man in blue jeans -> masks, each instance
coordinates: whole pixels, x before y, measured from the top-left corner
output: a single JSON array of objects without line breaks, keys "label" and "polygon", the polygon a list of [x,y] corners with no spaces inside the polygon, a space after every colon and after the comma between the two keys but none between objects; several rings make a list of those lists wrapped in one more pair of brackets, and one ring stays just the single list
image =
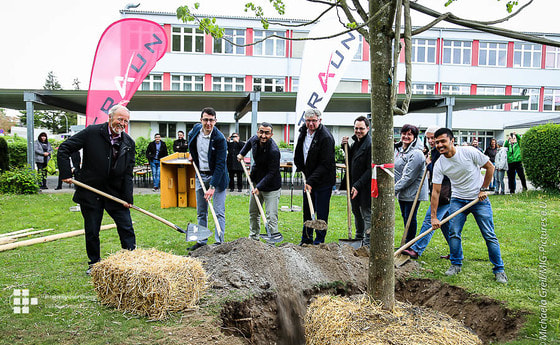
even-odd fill
[{"label": "man in blue jeans", "polygon": [[[220,231],[216,228],[215,231],[215,243],[218,245],[224,242],[225,224],[225,209],[226,189],[230,180],[226,169],[227,145],[226,138],[215,126],[217,120],[216,111],[212,108],[208,107],[203,109],[201,113],[201,123],[196,124],[188,134],[188,145],[190,154],[190,158],[198,168],[206,189],[206,194],[197,178],[195,184],[197,207],[197,218],[198,224],[207,228],[208,210],[208,202],[212,199],[214,209],[219,223]],[[207,244],[207,240],[202,240],[187,249],[194,250]]]},{"label": "man in blue jeans", "polygon": [[146,150],[146,156],[149,162],[151,169],[153,181],[153,191],[158,191],[160,187],[160,159],[168,155],[167,148],[165,142],[161,141],[161,137],[159,133],[154,134],[154,141],[150,142]]},{"label": "man in blue jeans", "polygon": [[[493,177],[494,167],[487,156],[475,148],[469,146],[461,147],[455,147],[453,133],[449,128],[441,128],[435,132],[436,149],[443,155],[434,165],[432,198],[431,199],[431,221],[434,229],[438,229],[441,225],[437,215],[439,199],[443,177],[446,176],[450,179],[452,192],[449,213],[452,214],[478,197],[479,202],[456,216],[450,222],[449,242],[451,267],[444,273],[449,276],[455,275],[461,272],[463,256],[461,237],[462,230],[468,214],[472,213],[486,242],[490,261],[493,265],[493,272],[498,283],[507,283],[507,277],[505,273],[498,240],[494,232],[493,214],[491,205],[487,197],[487,187]],[[483,180],[480,171],[481,167],[486,170]]]}]

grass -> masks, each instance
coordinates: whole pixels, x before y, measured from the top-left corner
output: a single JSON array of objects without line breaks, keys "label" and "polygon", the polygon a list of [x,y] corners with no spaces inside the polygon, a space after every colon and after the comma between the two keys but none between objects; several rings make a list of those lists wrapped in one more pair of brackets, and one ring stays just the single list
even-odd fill
[{"label": "grass", "polygon": [[[107,344],[127,342],[150,344],[165,338],[162,328],[178,326],[185,321],[180,313],[163,322],[148,322],[143,318],[123,314],[98,304],[89,279],[84,273],[87,266],[83,236],[0,252],[0,330],[0,344]],[[422,276],[465,287],[470,291],[505,301],[509,307],[532,312],[520,338],[509,344],[538,344],[539,321],[543,320],[539,292],[546,292],[546,311],[548,343],[559,343],[560,294],[558,240],[560,236],[560,196],[535,192],[509,196],[491,196],[496,232],[502,248],[502,254],[510,281],[505,287],[494,282],[485,244],[472,217],[467,221],[463,234],[465,259],[462,273],[454,277],[443,276],[449,261],[440,260],[438,256],[449,251],[441,233],[436,234],[421,259],[424,269]],[[0,234],[31,227],[37,229],[56,228],[50,234],[83,228],[80,212],[69,212],[69,207],[75,205],[71,200],[71,194],[43,194],[26,196],[0,195]],[[181,255],[185,254],[187,245],[182,234],[138,212],[132,211],[139,246],[145,248],[153,247]],[[226,240],[231,241],[248,235],[248,196],[228,196],[226,207]],[[134,200],[137,206],[154,212],[180,226],[196,221],[195,209],[160,209],[158,195],[137,195]],[[345,196],[332,196],[327,242],[334,242],[347,236]],[[279,226],[287,241],[297,243],[301,240],[302,212],[281,212]],[[14,289],[29,289],[30,297],[38,297],[38,305],[30,307],[30,314],[13,314],[11,307],[11,296]],[[101,248],[103,257],[120,249],[117,232],[113,229],[101,233]],[[539,277],[539,258],[547,258],[546,287],[540,287],[545,280]],[[400,242],[403,227],[398,208],[397,211],[395,243]],[[544,252],[539,251],[541,233],[548,235],[546,246],[541,246]],[[420,207],[418,223],[428,206],[425,201]],[[280,205],[290,205],[289,196],[282,196]],[[294,205],[301,205],[302,196],[294,196]],[[106,216],[103,224],[111,223],[110,217]]]}]

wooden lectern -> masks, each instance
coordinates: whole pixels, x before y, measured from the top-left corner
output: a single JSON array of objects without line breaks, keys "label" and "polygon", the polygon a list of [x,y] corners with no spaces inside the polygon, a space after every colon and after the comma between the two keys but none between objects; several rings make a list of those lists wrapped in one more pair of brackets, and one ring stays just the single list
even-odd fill
[{"label": "wooden lectern", "polygon": [[174,153],[165,157],[160,160],[160,192],[161,208],[180,207],[196,207],[196,196],[195,185],[196,177],[194,168],[192,164],[187,158],[190,153]]}]

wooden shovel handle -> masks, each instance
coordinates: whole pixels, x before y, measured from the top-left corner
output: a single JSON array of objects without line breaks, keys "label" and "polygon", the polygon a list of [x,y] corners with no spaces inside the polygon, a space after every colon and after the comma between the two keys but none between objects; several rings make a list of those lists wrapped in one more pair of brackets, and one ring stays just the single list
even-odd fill
[{"label": "wooden shovel handle", "polygon": [[[105,197],[111,200],[121,204],[124,206],[129,204],[129,203],[114,196],[97,189],[74,179],[70,179],[72,183],[82,188],[87,189],[95,193]],[[154,214],[141,208],[134,205],[130,205],[130,208],[132,208],[169,226],[176,230],[178,230],[177,226],[169,221]]]},{"label": "wooden shovel handle", "polygon": [[425,167],[424,172],[421,181],[414,200],[412,206],[411,213],[410,211],[409,215],[401,241],[401,246],[404,245],[407,237],[412,218],[414,214],[414,210],[418,201],[421,190],[427,174],[428,169],[426,168]]},{"label": "wooden shovel handle", "polygon": [[[394,254],[395,257],[402,253],[402,252],[420,239],[425,236],[429,233],[434,230],[432,226],[430,228],[419,235],[399,248]],[[440,223],[441,226],[459,214],[463,212],[475,204],[479,202],[479,199],[477,198],[461,208],[442,220]]]},{"label": "wooden shovel handle", "polygon": [[345,146],[344,144],[345,159],[346,171],[346,178],[347,200],[347,217],[348,235],[348,239],[352,239],[352,231],[351,210],[350,180],[349,171],[349,165],[348,148],[348,144],[347,142]]},{"label": "wooden shovel handle", "polygon": [[245,163],[244,160],[240,160],[241,164],[248,181],[249,185],[251,189],[251,194],[253,194],[258,209],[265,225],[265,228],[267,225],[267,220],[261,203],[257,195],[253,193],[254,189],[254,187],[248,171]]},{"label": "wooden shovel handle", "polygon": [[302,175],[304,186],[304,190],[307,197],[308,202],[311,215],[312,219],[315,220],[315,212],[312,201],[310,193],[305,187],[306,183],[306,178],[304,173],[302,170]]},{"label": "wooden shovel handle", "polygon": [[[223,233],[217,218],[213,205],[211,201],[208,201],[207,203],[211,211],[218,234],[221,238],[222,233]],[[202,191],[203,189],[204,194],[206,194],[207,190],[203,181],[199,170],[195,162],[191,161],[192,164],[195,170],[197,176],[201,185]]]}]

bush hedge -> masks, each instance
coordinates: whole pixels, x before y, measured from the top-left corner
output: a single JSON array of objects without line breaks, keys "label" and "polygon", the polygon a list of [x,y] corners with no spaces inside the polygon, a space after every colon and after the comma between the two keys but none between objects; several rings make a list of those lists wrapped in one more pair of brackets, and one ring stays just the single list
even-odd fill
[{"label": "bush hedge", "polygon": [[13,168],[0,174],[0,193],[27,194],[36,194],[39,190],[39,183],[40,179],[36,171],[28,167],[30,166],[19,167]]},{"label": "bush hedge", "polygon": [[[147,146],[152,140],[143,137],[139,137],[135,139],[136,149],[136,153],[135,157],[136,161],[135,165],[140,166],[148,162],[146,155]],[[169,155],[173,153],[173,143],[174,139],[170,138],[162,138],[166,145]]]},{"label": "bush hedge", "polygon": [[5,139],[1,137],[0,138],[0,173],[3,171],[9,170],[9,154],[8,145]]},{"label": "bush hedge", "polygon": [[523,135],[521,142],[521,149],[522,159],[528,180],[537,188],[549,190],[560,190],[560,124],[547,124],[538,126],[532,128]]}]

